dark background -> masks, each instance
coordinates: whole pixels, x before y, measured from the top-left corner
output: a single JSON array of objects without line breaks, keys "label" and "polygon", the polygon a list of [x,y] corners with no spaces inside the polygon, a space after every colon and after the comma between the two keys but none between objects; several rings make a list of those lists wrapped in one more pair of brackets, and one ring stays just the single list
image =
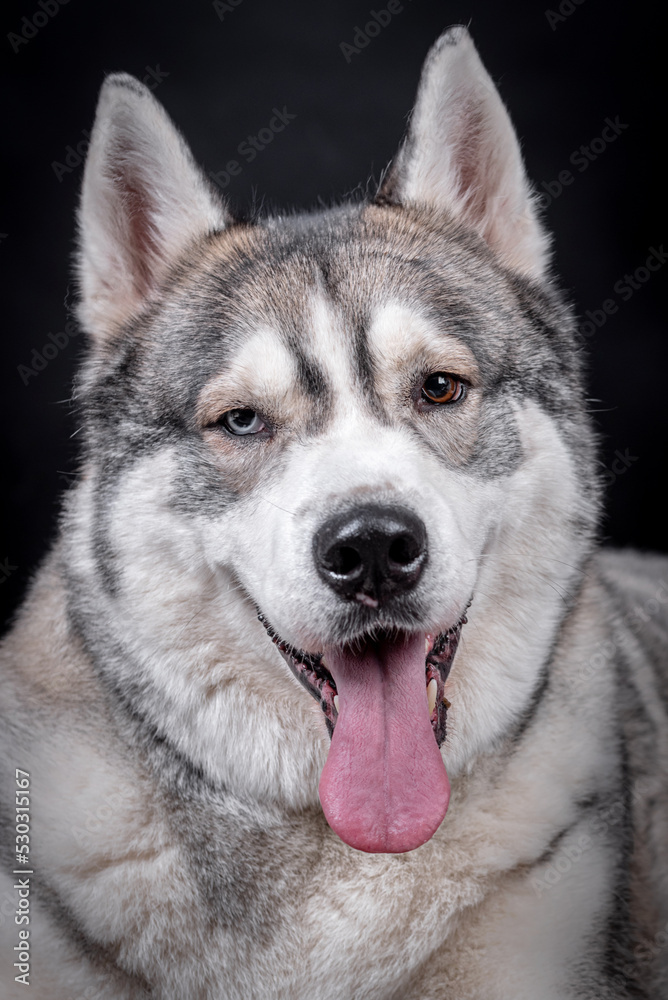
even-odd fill
[{"label": "dark background", "polygon": [[[103,74],[122,68],[150,82],[207,171],[221,171],[245,137],[267,127],[275,106],[297,116],[225,189],[239,208],[263,199],[265,204],[309,207],[338,198],[380,173],[399,143],[427,48],[449,23],[468,23],[484,60],[509,107],[523,144],[529,173],[539,189],[568,168],[575,178],[546,209],[546,222],[555,234],[555,266],[581,317],[612,297],[620,309],[586,340],[591,359],[589,393],[602,436],[601,457],[609,483],[604,538],[615,543],[668,550],[664,486],[667,351],[662,310],[668,264],[623,302],[613,290],[614,283],[643,264],[652,247],[668,246],[665,212],[665,35],[660,4],[561,0],[562,19],[550,25],[544,2],[513,4],[403,0],[403,10],[348,63],[340,49],[386,0],[294,3],[271,0],[237,0],[220,17],[210,1],[139,3],[69,0],[14,53],[8,34],[29,32],[21,18],[44,20],[37,0],[4,5],[2,38],[4,77],[4,162],[9,166],[0,218],[0,262],[5,279],[2,384],[2,540],[0,544],[0,599],[9,614],[54,534],[59,495],[70,478],[76,454],[76,426],[67,402],[83,338],[74,339],[25,385],[17,366],[33,364],[32,353],[65,327],[72,304],[71,263],[75,207],[83,170],[72,153],[69,173],[58,168],[90,127]],[[583,173],[568,163],[571,153],[602,134],[607,116],[629,126]],[[43,0],[51,11],[58,0]]]}]

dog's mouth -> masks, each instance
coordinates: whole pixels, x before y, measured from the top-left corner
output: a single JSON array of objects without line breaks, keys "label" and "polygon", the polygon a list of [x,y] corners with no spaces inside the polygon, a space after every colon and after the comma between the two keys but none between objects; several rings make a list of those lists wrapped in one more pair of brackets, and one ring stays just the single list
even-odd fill
[{"label": "dog's mouth", "polygon": [[[458,645],[463,625],[468,621],[464,613],[455,625],[436,635],[431,633],[425,633],[425,687],[430,721],[438,747],[442,746],[446,736],[447,711],[451,704],[445,696],[445,686]],[[296,649],[280,637],[263,613],[258,611],[258,618],[297,679],[320,705],[331,739],[338,718],[340,705],[336,682],[327,667],[322,653],[310,653]],[[381,632],[374,640],[368,639],[360,640],[354,647],[349,647],[352,655],[362,658],[366,647],[370,645],[405,641],[405,635],[400,633],[393,635]]]},{"label": "dog's mouth", "polygon": [[445,815],[449,798],[449,785],[439,748],[445,741],[449,703],[445,695],[445,686],[458,646],[466,615],[440,633],[383,631],[344,646],[326,646],[321,653],[298,650],[282,639],[261,611],[257,615],[297,679],[320,705],[332,742],[320,782],[320,799],[328,822],[345,842],[364,851],[401,853],[421,845],[432,836]]}]

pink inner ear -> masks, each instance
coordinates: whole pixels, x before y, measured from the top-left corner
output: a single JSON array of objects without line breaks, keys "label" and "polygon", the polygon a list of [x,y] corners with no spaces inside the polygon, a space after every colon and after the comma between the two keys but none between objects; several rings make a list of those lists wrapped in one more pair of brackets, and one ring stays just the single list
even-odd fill
[{"label": "pink inner ear", "polygon": [[487,165],[484,138],[485,120],[480,106],[468,100],[463,104],[454,152],[454,159],[458,172],[458,189],[455,196],[465,204],[470,215],[478,221],[482,221],[485,211],[487,189],[484,174]]},{"label": "pink inner ear", "polygon": [[452,115],[451,153],[454,170],[452,196],[462,207],[465,221],[477,228],[489,244],[496,245],[503,235],[498,231],[503,212],[499,211],[507,203],[512,211],[509,200],[511,190],[503,191],[504,169],[509,166],[503,159],[503,151],[495,141],[492,125],[482,104],[464,92],[459,96],[455,95],[452,100],[461,106],[461,111]]},{"label": "pink inner ear", "polygon": [[125,217],[125,251],[129,259],[134,290],[138,300],[146,298],[157,284],[155,270],[161,256],[156,228],[153,222],[156,206],[150,199],[147,179],[141,176],[141,171],[131,165],[131,151],[117,141],[113,148],[111,180]]}]

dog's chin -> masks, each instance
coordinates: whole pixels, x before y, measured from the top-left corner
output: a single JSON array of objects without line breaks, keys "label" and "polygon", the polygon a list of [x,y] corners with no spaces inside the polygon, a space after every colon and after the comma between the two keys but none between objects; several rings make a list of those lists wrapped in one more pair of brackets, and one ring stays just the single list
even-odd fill
[{"label": "dog's chin", "polygon": [[317,653],[298,649],[285,642],[260,610],[258,616],[294,674],[320,705],[332,741],[319,786],[320,800],[328,823],[349,846],[369,852],[402,853],[417,848],[431,838],[444,818],[449,799],[449,783],[439,748],[446,738],[448,701],[445,696],[445,686],[467,618],[464,612],[455,623],[438,632],[379,625],[343,643],[324,642]]}]

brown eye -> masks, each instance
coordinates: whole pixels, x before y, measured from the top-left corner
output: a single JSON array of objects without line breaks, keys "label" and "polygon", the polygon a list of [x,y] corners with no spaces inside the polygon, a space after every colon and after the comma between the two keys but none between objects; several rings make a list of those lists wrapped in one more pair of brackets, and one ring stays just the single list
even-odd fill
[{"label": "brown eye", "polygon": [[422,398],[434,403],[443,404],[455,402],[462,398],[465,392],[464,384],[454,375],[444,372],[437,372],[428,376],[425,380],[422,387]]}]

